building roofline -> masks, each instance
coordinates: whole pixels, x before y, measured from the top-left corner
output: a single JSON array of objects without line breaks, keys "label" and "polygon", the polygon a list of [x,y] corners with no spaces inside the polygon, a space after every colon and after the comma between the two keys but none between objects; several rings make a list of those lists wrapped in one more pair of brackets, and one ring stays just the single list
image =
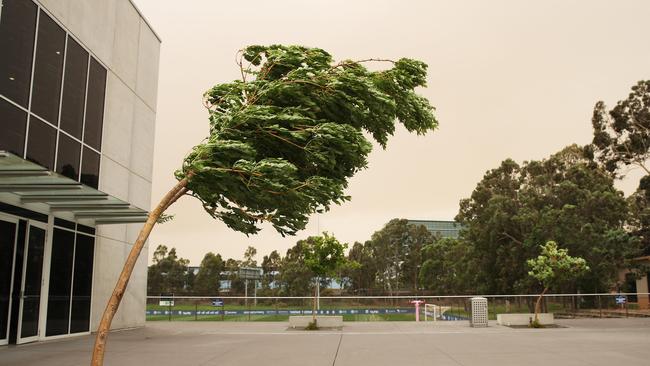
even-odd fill
[{"label": "building roofline", "polygon": [[154,29],[150,23],[139,8],[138,7],[133,0],[128,0],[134,8],[140,17],[145,23],[149,28],[161,44],[163,42],[162,41],[160,37]]}]

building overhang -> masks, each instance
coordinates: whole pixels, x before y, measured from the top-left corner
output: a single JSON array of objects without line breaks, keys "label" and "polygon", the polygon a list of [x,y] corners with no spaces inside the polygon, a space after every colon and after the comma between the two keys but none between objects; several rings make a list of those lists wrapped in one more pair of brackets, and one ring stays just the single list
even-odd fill
[{"label": "building overhang", "polygon": [[6,198],[13,203],[18,203],[24,206],[29,206],[43,212],[87,225],[141,223],[146,221],[148,212],[108,194],[51,171],[46,168],[5,151],[0,151],[0,198]]}]

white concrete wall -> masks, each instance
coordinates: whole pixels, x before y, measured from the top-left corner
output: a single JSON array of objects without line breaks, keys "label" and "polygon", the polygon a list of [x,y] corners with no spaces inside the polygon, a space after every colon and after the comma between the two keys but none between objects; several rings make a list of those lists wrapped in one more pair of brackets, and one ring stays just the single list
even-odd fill
[{"label": "white concrete wall", "polygon": [[[99,189],[143,209],[149,210],[151,206],[151,187],[160,41],[139,12],[129,0],[38,0],[37,2],[68,29],[107,69],[107,80]],[[124,225],[102,225],[97,228],[97,234],[91,324],[92,330],[96,330],[99,320],[141,224]],[[146,284],[148,244],[142,252],[119,310],[113,322],[113,328],[124,328],[144,325],[145,317]]]}]

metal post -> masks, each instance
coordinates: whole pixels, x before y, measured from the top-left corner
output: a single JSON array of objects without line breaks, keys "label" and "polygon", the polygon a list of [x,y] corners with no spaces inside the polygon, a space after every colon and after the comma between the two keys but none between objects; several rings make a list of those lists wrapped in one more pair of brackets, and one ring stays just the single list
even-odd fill
[{"label": "metal post", "polygon": [[598,300],[599,310],[600,318],[604,317],[603,316],[603,312],[601,299],[601,295],[598,295]]},{"label": "metal post", "polygon": [[317,278],[317,296],[316,300],[317,306],[317,310],[320,311],[320,281],[318,277]]},{"label": "metal post", "polygon": [[169,315],[169,319],[167,320],[172,321],[172,305],[173,297],[172,300],[168,302]]},{"label": "metal post", "polygon": [[198,301],[199,300],[195,301],[195,321],[198,320]]},{"label": "metal post", "polygon": [[222,321],[225,321],[225,299],[221,299],[223,300],[222,303],[221,316],[222,314]]},{"label": "metal post", "polygon": [[245,279],[245,308],[249,310],[248,317],[249,322],[250,320],[250,312],[248,300],[248,279]]}]

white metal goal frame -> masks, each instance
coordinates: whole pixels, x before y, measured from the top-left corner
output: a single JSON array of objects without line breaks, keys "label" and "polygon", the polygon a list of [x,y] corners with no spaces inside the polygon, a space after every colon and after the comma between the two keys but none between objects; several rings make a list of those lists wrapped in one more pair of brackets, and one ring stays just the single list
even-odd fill
[{"label": "white metal goal frame", "polygon": [[430,316],[434,322],[440,319],[442,319],[443,315],[446,311],[450,310],[452,308],[449,306],[445,306],[434,304],[430,304],[426,303],[424,307],[424,320],[428,322]]}]

